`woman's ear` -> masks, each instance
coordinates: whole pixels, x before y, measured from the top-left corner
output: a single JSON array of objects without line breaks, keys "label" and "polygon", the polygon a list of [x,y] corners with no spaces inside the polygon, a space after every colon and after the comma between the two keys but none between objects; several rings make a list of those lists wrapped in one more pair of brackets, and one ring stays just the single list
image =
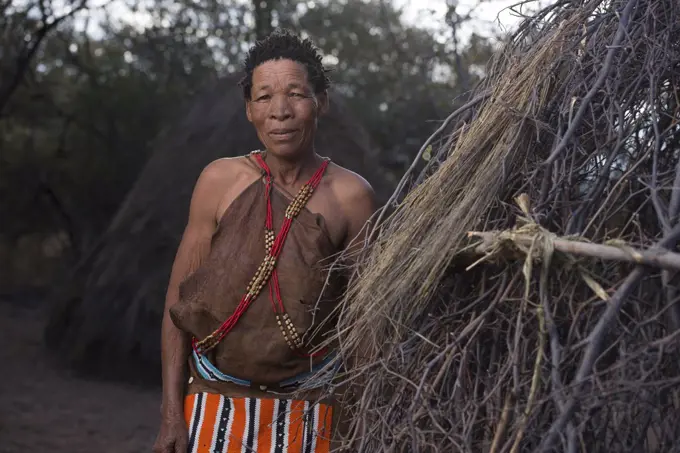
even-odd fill
[{"label": "woman's ear", "polygon": [[323,115],[327,113],[330,107],[329,104],[329,98],[328,93],[329,92],[325,91],[317,95],[318,109],[318,113],[319,115]]},{"label": "woman's ear", "polygon": [[248,121],[252,123],[252,117],[250,101],[248,100],[246,100],[245,104],[246,114]]}]

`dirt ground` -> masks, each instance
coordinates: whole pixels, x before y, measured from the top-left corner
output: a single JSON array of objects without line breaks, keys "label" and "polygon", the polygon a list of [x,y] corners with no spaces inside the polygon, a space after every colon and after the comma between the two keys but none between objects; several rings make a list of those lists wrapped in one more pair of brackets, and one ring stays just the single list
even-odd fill
[{"label": "dirt ground", "polygon": [[54,366],[41,345],[44,316],[40,304],[19,303],[0,300],[0,411],[0,453],[32,452],[37,453],[135,453],[150,452],[158,424],[160,394],[158,390],[139,389],[120,384],[82,379]]}]

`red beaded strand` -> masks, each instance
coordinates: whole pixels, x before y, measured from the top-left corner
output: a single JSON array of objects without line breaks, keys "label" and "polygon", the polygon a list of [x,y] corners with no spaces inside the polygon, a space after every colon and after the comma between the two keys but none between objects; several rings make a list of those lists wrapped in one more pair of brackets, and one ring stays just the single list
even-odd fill
[{"label": "red beaded strand", "polygon": [[[265,173],[265,194],[267,210],[265,224],[265,238],[266,256],[249,285],[246,292],[233,313],[220,327],[201,341],[191,340],[194,350],[203,353],[215,347],[232,329],[251,303],[255,300],[268,280],[270,288],[270,297],[277,320],[285,340],[292,349],[297,351],[303,344],[284,307],[281,296],[277,273],[275,267],[277,258],[281,252],[293,220],[299,213],[318,186],[328,165],[328,159],[326,159],[308,182],[304,184],[294,199],[286,209],[285,216],[278,235],[274,235],[271,198],[272,182],[271,172],[260,152],[253,152],[254,157]],[[325,353],[325,351],[304,355],[314,357]],[[291,338],[286,334],[286,327]]]},{"label": "red beaded strand", "polygon": [[[292,219],[297,215],[295,208],[301,209],[305,205],[307,200],[318,186],[325,171],[329,161],[326,159],[317,171],[307,183],[301,189],[298,195],[303,194],[301,199],[297,197],[291,204],[287,210],[282,226],[281,230],[274,243],[271,254],[278,257],[284,242],[292,223]],[[277,271],[274,268],[269,282],[270,298],[279,325],[285,340],[291,348],[297,352],[303,345],[293,324],[285,310],[281,295]],[[269,168],[260,155],[256,154],[256,159],[265,172],[266,178],[268,182],[267,186],[271,189],[271,173]],[[326,353],[325,349],[311,354],[303,354],[306,356],[315,357]],[[272,211],[270,203],[268,206],[268,214]],[[271,223],[267,223],[267,228],[272,229]],[[267,221],[272,221],[268,215]],[[288,334],[285,332],[288,328]]]}]

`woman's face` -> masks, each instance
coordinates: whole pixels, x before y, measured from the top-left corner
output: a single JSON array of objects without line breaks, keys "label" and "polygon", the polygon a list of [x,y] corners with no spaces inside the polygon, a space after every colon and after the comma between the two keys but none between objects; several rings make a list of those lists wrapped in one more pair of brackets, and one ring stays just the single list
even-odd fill
[{"label": "woman's face", "polygon": [[316,94],[308,79],[308,74],[304,65],[289,59],[280,60],[271,60],[261,64],[254,69],[252,77],[251,99],[246,103],[247,117],[254,126],[260,139],[267,151],[279,157],[293,159],[301,156],[312,149],[319,115],[325,112],[327,105],[327,94]]}]

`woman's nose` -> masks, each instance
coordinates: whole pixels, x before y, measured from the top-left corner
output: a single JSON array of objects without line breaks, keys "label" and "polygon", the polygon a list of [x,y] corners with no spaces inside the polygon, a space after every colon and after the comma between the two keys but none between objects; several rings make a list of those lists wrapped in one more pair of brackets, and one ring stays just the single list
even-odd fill
[{"label": "woman's nose", "polygon": [[278,120],[282,120],[286,119],[291,116],[291,110],[288,98],[287,96],[274,96],[270,105],[270,116]]}]

